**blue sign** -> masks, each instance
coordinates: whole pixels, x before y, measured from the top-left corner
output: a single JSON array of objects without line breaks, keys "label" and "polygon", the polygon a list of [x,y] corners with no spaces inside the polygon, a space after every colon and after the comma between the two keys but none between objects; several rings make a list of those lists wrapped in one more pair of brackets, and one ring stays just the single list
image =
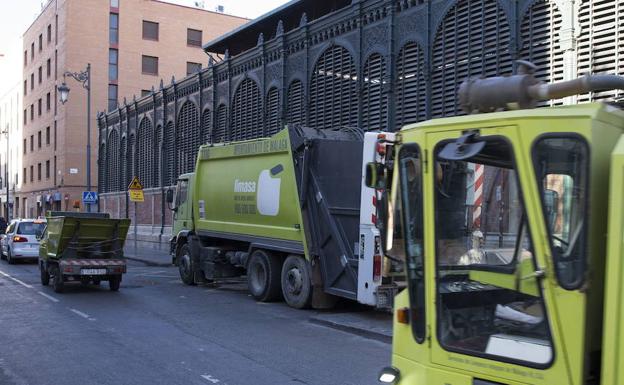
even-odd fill
[{"label": "blue sign", "polygon": [[98,199],[98,195],[97,192],[93,191],[83,191],[82,195],[82,199],[83,203],[88,204],[96,204]]}]

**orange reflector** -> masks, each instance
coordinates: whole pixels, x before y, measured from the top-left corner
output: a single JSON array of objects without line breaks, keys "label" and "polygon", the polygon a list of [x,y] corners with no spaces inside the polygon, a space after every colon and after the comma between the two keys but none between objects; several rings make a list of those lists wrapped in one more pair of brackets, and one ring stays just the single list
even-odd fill
[{"label": "orange reflector", "polygon": [[66,266],[65,268],[64,266],[63,272],[73,273],[71,272],[73,272],[73,268],[70,266]]},{"label": "orange reflector", "polygon": [[378,134],[377,138],[380,139],[384,139],[386,138],[386,134],[380,134],[382,133]]},{"label": "orange reflector", "polygon": [[406,306],[405,308],[401,308],[396,310],[397,320],[398,323],[407,324],[409,324],[409,310]]}]

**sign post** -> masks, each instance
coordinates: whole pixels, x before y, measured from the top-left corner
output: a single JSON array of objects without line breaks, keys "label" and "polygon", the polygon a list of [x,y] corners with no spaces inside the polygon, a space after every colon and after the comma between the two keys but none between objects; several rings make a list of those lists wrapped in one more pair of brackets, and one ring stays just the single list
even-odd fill
[{"label": "sign post", "polygon": [[128,189],[130,201],[134,202],[134,251],[136,256],[137,250],[137,227],[138,223],[137,218],[137,202],[144,202],[143,187],[138,177],[135,176],[129,184]]}]

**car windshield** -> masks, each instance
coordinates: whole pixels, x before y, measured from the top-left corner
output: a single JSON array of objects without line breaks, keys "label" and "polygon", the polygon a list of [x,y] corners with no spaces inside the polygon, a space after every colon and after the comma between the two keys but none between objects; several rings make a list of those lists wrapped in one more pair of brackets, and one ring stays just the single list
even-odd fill
[{"label": "car windshield", "polygon": [[45,223],[25,222],[23,222],[18,225],[17,234],[28,235],[32,235],[41,234],[45,226]]}]

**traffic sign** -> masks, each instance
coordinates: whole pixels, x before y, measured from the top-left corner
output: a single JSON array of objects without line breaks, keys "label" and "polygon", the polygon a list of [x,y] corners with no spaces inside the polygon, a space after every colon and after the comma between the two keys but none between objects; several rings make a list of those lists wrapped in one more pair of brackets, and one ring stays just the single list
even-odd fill
[{"label": "traffic sign", "polygon": [[135,176],[132,180],[128,187],[129,190],[142,190],[143,188],[143,186],[140,181],[138,177]]},{"label": "traffic sign", "polygon": [[93,191],[83,191],[82,195],[82,199],[83,203],[88,204],[96,204],[98,200],[98,196],[97,192]]}]

